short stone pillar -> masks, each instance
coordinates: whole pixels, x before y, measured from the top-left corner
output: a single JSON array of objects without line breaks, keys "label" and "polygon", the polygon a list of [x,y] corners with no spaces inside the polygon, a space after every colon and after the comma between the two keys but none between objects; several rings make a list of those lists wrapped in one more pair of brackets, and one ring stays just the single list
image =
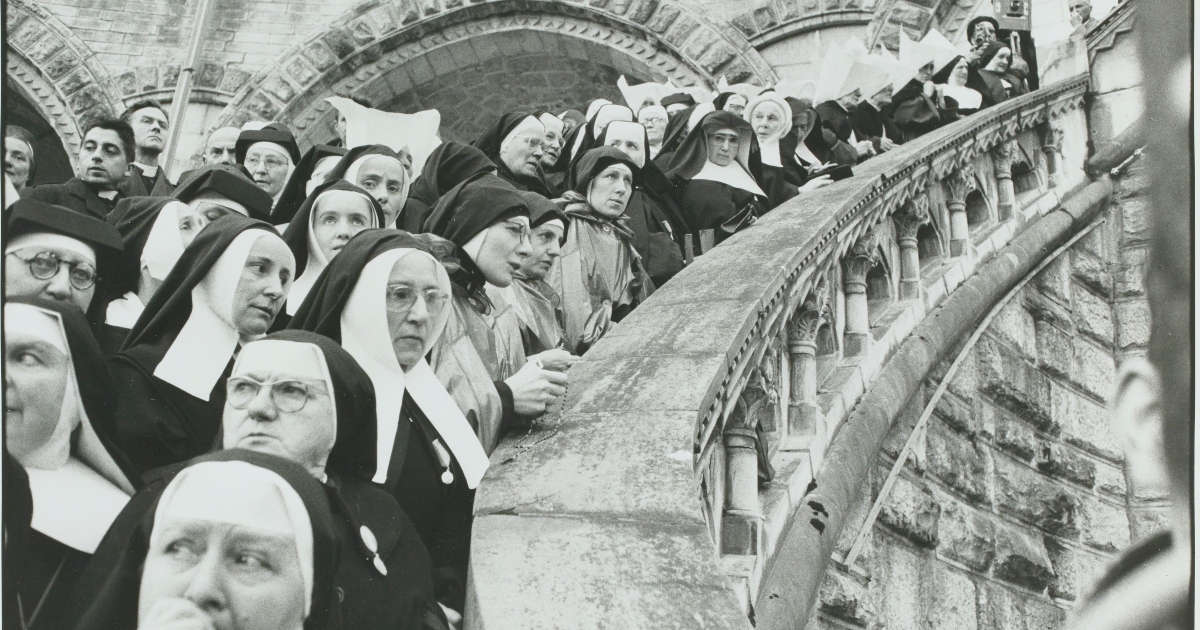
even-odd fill
[{"label": "short stone pillar", "polygon": [[974,171],[974,166],[969,163],[959,169],[955,170],[943,181],[946,192],[946,202],[950,217],[950,256],[955,257],[966,255],[969,251],[969,226],[966,214],[966,198],[969,193],[975,190]]},{"label": "short stone pillar", "polygon": [[900,251],[900,298],[906,300],[921,299],[921,277],[917,235],[919,228],[930,220],[928,209],[928,198],[922,195],[907,202],[902,211],[893,216],[896,228],[897,240]]},{"label": "short stone pillar", "polygon": [[1012,178],[1012,162],[1016,148],[1013,143],[1006,141],[995,147],[992,152],[993,161],[998,193],[998,220],[1002,222],[1013,218],[1013,209],[1015,202],[1015,190]]},{"label": "short stone pillar", "polygon": [[869,231],[854,244],[843,260],[843,289],[845,300],[844,356],[861,356],[867,353],[870,343],[870,331],[868,302],[866,292],[866,278],[869,271],[878,261],[878,238],[873,231]]},{"label": "short stone pillar", "polygon": [[828,286],[823,284],[813,290],[805,301],[792,317],[788,336],[790,364],[790,390],[788,416],[788,439],[786,445],[786,450],[803,450],[816,451],[823,446],[824,436],[822,415],[817,398],[816,339],[820,326],[827,321],[826,312],[828,305]]},{"label": "short stone pillar", "polygon": [[1045,156],[1046,160],[1048,183],[1049,187],[1056,187],[1058,182],[1058,157],[1061,152],[1063,133],[1057,126],[1050,124],[1044,124],[1039,129],[1042,141],[1041,149]]},{"label": "short stone pillar", "polygon": [[759,474],[759,447],[757,429],[761,422],[775,412],[772,402],[773,398],[761,374],[756,371],[743,391],[734,403],[723,432],[726,457],[725,504],[722,516],[721,553],[735,555],[758,555],[762,517],[758,492]]}]

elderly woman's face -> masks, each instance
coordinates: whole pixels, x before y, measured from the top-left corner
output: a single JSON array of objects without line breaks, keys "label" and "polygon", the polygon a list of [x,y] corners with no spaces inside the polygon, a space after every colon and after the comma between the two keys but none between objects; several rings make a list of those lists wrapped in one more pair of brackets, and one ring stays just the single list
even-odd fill
[{"label": "elderly woman's face", "polygon": [[642,124],[645,128],[651,145],[657,145],[662,143],[668,122],[667,118],[657,111],[649,113],[639,113],[638,122]]},{"label": "elderly woman's face", "polygon": [[727,99],[722,109],[733,113],[739,116],[741,116],[747,104],[747,99],[739,94],[734,94]]},{"label": "elderly woman's face", "polygon": [[485,237],[478,256],[474,261],[480,269],[488,282],[499,287],[508,287],[512,281],[512,274],[520,269],[524,261],[532,252],[529,237],[529,219],[525,216],[517,216],[499,222],[487,228]]},{"label": "elderly woman's face", "polygon": [[250,147],[247,151],[243,164],[250,173],[256,185],[273,197],[281,191],[287,180],[290,163],[288,156],[282,149],[277,149],[266,143],[258,143]]},{"label": "elderly woman's face", "polygon": [[448,305],[449,297],[438,285],[437,262],[425,256],[409,254],[396,261],[388,280],[385,300],[388,324],[392,345],[399,364],[406,370],[412,367],[423,357],[425,348],[433,332],[433,327],[439,316]]},{"label": "elderly woman's face", "polygon": [[802,101],[804,108],[794,115],[793,121],[799,140],[803,141],[809,134],[816,124],[817,116],[809,101]]},{"label": "elderly woman's face", "polygon": [[740,138],[738,133],[731,129],[721,129],[706,136],[708,160],[719,166],[727,166],[737,157],[739,150]]},{"label": "elderly woman's face", "polygon": [[751,116],[751,124],[760,141],[768,138],[775,137],[783,131],[785,124],[783,112],[775,104],[765,103],[756,107]]},{"label": "elderly woman's face", "polygon": [[957,63],[951,73],[949,79],[949,84],[960,86],[965,86],[968,79],[969,71],[969,66],[966,59],[962,58]]},{"label": "elderly woman's face", "polygon": [[539,226],[531,231],[531,245],[532,253],[524,262],[520,270],[522,277],[534,280],[544,279],[550,271],[555,261],[560,255],[564,229],[556,223],[548,223]]},{"label": "elderly woman's face", "polygon": [[628,166],[621,164],[612,164],[595,176],[589,185],[588,203],[602,215],[610,219],[618,217],[624,213],[633,189],[632,173]]},{"label": "elderly woman's face", "polygon": [[52,435],[60,416],[69,370],[70,360],[65,354],[44,340],[20,331],[8,331],[5,338],[5,432],[7,449],[18,460],[45,444]]},{"label": "elderly woman's face", "polygon": [[500,158],[514,174],[526,177],[536,177],[538,173],[538,166],[544,154],[543,147],[544,141],[543,134],[533,135],[526,134],[516,137],[505,146],[500,153]]},{"label": "elderly woman's face", "polygon": [[[155,524],[155,544],[148,549],[142,574],[138,607],[139,627],[211,628],[215,630],[296,630],[304,624],[305,586],[296,543],[292,536],[248,527],[179,516]],[[256,512],[287,511],[277,494],[272,501],[263,501],[254,507]]]},{"label": "elderly woman's face", "polygon": [[285,302],[294,274],[294,265],[290,251],[280,238],[268,235],[257,240],[251,248],[234,295],[232,307],[233,322],[242,338],[252,338],[265,334]]},{"label": "elderly woman's face", "polygon": [[985,68],[987,70],[1000,73],[1008,71],[1011,59],[1011,49],[1002,46],[999,50],[988,63]]},{"label": "elderly woman's face", "polygon": [[227,394],[222,423],[224,449],[239,448],[276,455],[295,462],[310,470],[323,470],[336,441],[337,422],[332,395],[326,382],[286,365],[263,367],[232,375],[227,384]]},{"label": "elderly woman's face", "polygon": [[408,174],[403,164],[390,156],[378,155],[365,159],[358,172],[356,184],[372,195],[384,210],[384,226],[394,226],[407,200],[407,191],[404,184],[408,181]]},{"label": "elderly woman's face", "polygon": [[[52,245],[26,247],[12,252],[5,257],[4,274],[4,297],[40,297],[73,304],[86,311],[91,303],[96,291],[95,281],[97,272],[95,255],[88,257],[74,249]],[[86,289],[79,289],[77,285],[87,284]],[[81,241],[80,248],[89,249]]]}]

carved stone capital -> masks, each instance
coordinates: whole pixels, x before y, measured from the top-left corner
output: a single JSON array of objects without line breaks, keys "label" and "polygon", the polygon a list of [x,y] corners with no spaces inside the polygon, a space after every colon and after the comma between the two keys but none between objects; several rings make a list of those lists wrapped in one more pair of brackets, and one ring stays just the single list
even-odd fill
[{"label": "carved stone capital", "polygon": [[1002,142],[993,149],[992,153],[994,168],[994,172],[997,179],[1011,179],[1011,168],[1016,148],[1012,142]]},{"label": "carved stone capital", "polygon": [[1063,137],[1063,132],[1060,126],[1048,123],[1041,126],[1039,130],[1042,142],[1042,151],[1048,154],[1061,152]]},{"label": "carved stone capital", "polygon": [[898,243],[903,247],[910,241],[915,248],[917,232],[921,225],[929,222],[930,218],[928,207],[928,198],[922,195],[914,198],[906,203],[902,211],[892,216],[896,226]]},{"label": "carved stone capital", "polygon": [[873,266],[879,262],[879,248],[882,238],[878,231],[871,229],[854,244],[843,260],[845,290],[849,292],[861,292],[865,290],[866,275]]},{"label": "carved stone capital", "polygon": [[967,163],[960,168],[950,173],[943,181],[947,195],[947,205],[958,206],[959,212],[964,208],[967,195],[975,189],[975,169],[973,164]]}]

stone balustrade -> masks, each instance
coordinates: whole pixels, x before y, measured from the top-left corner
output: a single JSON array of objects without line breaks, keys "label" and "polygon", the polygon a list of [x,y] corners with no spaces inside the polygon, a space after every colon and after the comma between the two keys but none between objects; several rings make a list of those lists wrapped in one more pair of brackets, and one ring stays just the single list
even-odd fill
[{"label": "stone balustrade", "polygon": [[906,338],[987,261],[1086,182],[1087,120],[1082,105],[1089,78],[1085,75],[1041,89],[955,123],[856,167],[856,176],[795,199],[701,257],[610,332],[570,372],[571,384],[561,408],[508,438],[493,456],[493,466],[477,492],[467,624],[469,628],[689,628],[779,627],[779,618],[756,619],[756,610],[779,610],[762,601],[788,589],[761,590],[765,575],[776,583],[806,566],[773,566],[780,542],[791,527],[823,529],[830,514],[805,496],[830,477],[824,455],[858,401]]}]

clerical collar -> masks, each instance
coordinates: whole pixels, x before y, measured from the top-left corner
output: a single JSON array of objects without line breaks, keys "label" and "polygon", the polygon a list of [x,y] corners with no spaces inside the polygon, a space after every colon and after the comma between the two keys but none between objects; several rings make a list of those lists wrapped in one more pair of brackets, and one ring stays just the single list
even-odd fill
[{"label": "clerical collar", "polygon": [[118,191],[114,190],[104,190],[96,192],[97,196],[110,201],[114,200],[117,195],[118,195]]},{"label": "clerical collar", "polygon": [[137,167],[142,172],[145,177],[153,178],[157,176],[158,171],[159,167],[146,165],[138,162],[132,162],[131,164]]}]

